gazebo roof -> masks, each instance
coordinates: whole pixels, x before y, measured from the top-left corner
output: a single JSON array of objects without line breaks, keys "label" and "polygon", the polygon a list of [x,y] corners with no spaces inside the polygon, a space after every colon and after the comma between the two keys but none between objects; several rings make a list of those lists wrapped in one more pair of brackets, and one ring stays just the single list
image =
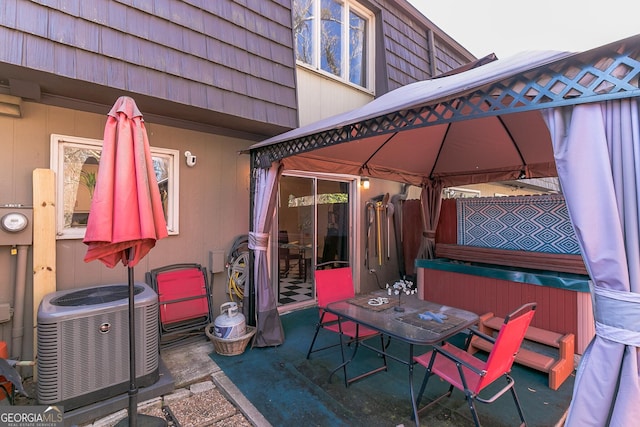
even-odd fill
[{"label": "gazebo roof", "polygon": [[254,168],[281,160],[288,169],[363,175],[420,185],[429,180],[440,180],[446,185],[460,185],[469,183],[551,176],[556,174],[549,133],[540,111],[545,108],[603,101],[640,95],[639,85],[640,67],[640,35],[579,53],[544,51],[530,51],[440,78],[417,82],[392,91],[357,109],[307,125],[268,139],[249,148]]}]

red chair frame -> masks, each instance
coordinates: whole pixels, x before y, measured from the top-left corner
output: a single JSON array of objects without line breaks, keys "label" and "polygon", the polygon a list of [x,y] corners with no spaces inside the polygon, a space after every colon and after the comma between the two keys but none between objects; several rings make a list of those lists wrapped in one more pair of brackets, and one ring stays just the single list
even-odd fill
[{"label": "red chair frame", "polygon": [[[470,329],[470,333],[466,341],[464,350],[447,343],[440,346],[434,346],[433,351],[414,357],[414,361],[427,368],[421,387],[415,402],[415,408],[418,408],[430,377],[435,374],[450,384],[449,390],[422,408],[420,412],[431,406],[443,398],[451,395],[454,387],[463,391],[476,426],[481,426],[475,406],[475,401],[490,404],[510,390],[523,426],[527,424],[514,387],[515,381],[509,374],[525,335],[536,309],[536,303],[528,303],[518,308],[507,316],[496,338],[491,337],[474,329]],[[478,358],[467,352],[471,339],[474,335],[493,343],[493,347],[486,361]],[[479,396],[480,392],[503,376],[508,384],[487,399]]]}]

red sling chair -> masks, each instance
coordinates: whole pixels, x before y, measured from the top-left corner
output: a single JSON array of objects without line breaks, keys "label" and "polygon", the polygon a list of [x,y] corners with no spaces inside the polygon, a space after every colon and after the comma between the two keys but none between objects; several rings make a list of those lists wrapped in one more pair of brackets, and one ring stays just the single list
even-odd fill
[{"label": "red sling chair", "polygon": [[[307,360],[312,353],[338,346],[341,348],[342,364],[332,371],[331,376],[342,367],[344,374],[345,384],[348,388],[351,383],[377,372],[387,369],[387,363],[384,351],[384,337],[376,331],[360,325],[354,322],[340,319],[335,315],[325,311],[324,307],[333,302],[348,299],[354,297],[354,292],[351,268],[348,266],[330,269],[316,269],[315,274],[315,284],[320,317],[316,327],[315,333],[307,354]],[[380,335],[383,362],[382,366],[352,378],[347,377],[347,365],[354,358],[357,351],[359,342],[376,336]],[[330,331],[339,335],[340,342],[315,349],[314,348],[318,334],[321,329]],[[347,344],[356,343],[350,360],[346,360],[345,356],[343,336],[348,337]],[[317,267],[336,264],[349,264],[343,261],[320,263]]]},{"label": "red sling chair", "polygon": [[[426,367],[427,369],[420,391],[415,402],[415,408],[419,406],[429,378],[434,374],[450,383],[449,390],[419,410],[424,410],[443,398],[451,395],[454,387],[464,392],[476,426],[481,426],[474,402],[491,403],[510,390],[523,426],[527,424],[514,387],[514,380],[509,374],[514,361],[523,341],[527,329],[535,312],[536,303],[529,303],[524,305],[507,315],[501,328],[496,338],[491,337],[472,329],[463,350],[448,343],[434,347],[432,351],[419,356],[414,357],[414,361]],[[486,362],[470,354],[466,351],[471,340],[474,335],[492,342],[493,346]],[[480,398],[479,393],[488,386],[501,377],[506,378],[507,384],[492,396],[487,398]]]}]

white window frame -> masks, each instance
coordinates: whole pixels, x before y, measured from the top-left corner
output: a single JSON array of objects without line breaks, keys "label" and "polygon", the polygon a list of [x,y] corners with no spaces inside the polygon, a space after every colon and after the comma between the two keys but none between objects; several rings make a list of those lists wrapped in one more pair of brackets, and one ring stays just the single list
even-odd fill
[{"label": "white window frame", "polygon": [[[52,134],[50,141],[50,168],[55,172],[56,180],[56,239],[83,239],[86,231],[86,226],[66,227],[64,217],[64,173],[65,169],[64,158],[64,149],[70,147],[98,151],[102,150],[103,141],[99,140],[65,135]],[[167,230],[170,235],[179,235],[179,229],[179,150],[150,147],[152,157],[161,157],[167,159],[169,167],[168,174],[167,223]]]},{"label": "white window frame", "polygon": [[[342,22],[348,25],[342,25],[341,68],[341,76],[338,76],[321,68],[321,21],[320,16],[321,0],[312,0],[313,4],[313,17],[312,36],[314,40],[311,64],[296,59],[298,65],[311,69],[327,77],[338,80],[353,87],[365,89],[373,94],[375,83],[375,22],[374,15],[371,11],[354,1],[348,0],[343,0],[342,17]],[[365,50],[362,52],[365,57],[365,85],[363,86],[350,82],[349,77],[349,36],[348,31],[349,13],[352,10],[367,21],[365,36]]]}]

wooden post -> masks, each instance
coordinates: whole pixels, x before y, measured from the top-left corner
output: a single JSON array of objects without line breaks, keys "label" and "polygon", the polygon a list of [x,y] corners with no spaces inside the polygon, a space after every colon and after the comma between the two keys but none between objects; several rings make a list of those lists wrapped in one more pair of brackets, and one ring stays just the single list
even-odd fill
[{"label": "wooden post", "polygon": [[[33,174],[33,314],[34,336],[34,355],[37,355],[37,313],[39,305],[44,296],[56,290],[56,223],[55,200],[55,175],[53,170],[47,169],[34,169]],[[37,379],[36,371],[34,371],[34,379]]]}]

